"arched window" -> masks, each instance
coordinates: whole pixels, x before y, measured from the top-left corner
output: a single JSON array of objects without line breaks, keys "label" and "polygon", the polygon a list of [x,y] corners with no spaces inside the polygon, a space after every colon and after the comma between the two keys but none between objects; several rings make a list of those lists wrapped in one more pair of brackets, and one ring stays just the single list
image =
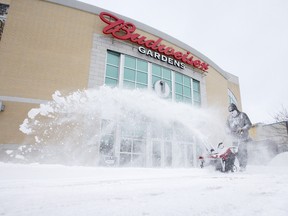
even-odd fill
[{"label": "arched window", "polygon": [[235,105],[239,105],[238,104],[237,100],[235,96],[230,89],[228,89],[228,93],[229,103],[234,103]]}]

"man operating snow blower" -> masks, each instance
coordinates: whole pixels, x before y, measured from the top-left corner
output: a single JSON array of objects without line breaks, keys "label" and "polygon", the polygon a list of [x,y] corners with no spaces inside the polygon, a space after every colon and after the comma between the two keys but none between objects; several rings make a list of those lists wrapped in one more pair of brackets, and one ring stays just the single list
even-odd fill
[{"label": "man operating snow blower", "polygon": [[250,120],[246,113],[242,112],[239,111],[237,107],[234,103],[231,103],[228,108],[228,110],[230,114],[227,119],[227,125],[228,133],[232,136],[233,142],[233,146],[239,147],[236,156],[239,162],[240,170],[240,171],[244,171],[246,169],[248,158],[247,145],[250,139],[249,137],[249,133],[248,132],[252,125]]}]

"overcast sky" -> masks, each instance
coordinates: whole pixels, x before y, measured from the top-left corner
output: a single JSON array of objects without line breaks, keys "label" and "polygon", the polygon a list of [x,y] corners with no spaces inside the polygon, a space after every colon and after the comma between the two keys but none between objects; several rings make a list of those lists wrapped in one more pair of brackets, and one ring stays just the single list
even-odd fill
[{"label": "overcast sky", "polygon": [[284,108],[288,110],[288,70],[287,66],[288,58],[288,0],[243,0],[239,1],[233,0],[179,0],[175,1],[159,0],[147,0],[143,1],[127,0],[116,1],[112,0],[80,0],[133,19],[159,30],[185,43],[198,51],[210,59],[222,69],[239,77],[243,111],[247,113],[253,123],[261,122],[268,123],[273,122],[273,116]]}]

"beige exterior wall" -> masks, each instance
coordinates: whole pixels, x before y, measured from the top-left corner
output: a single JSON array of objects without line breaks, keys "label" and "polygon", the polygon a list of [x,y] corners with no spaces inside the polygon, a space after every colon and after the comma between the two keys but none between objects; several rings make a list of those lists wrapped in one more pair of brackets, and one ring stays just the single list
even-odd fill
[{"label": "beige exterior wall", "polygon": [[5,101],[5,111],[1,112],[0,113],[0,144],[14,144],[30,142],[30,140],[25,140],[26,136],[21,132],[20,133],[19,127],[23,122],[24,118],[28,115],[26,114],[35,106],[32,104],[22,103]]},{"label": "beige exterior wall", "polygon": [[1,94],[4,95],[44,99],[49,99],[51,94],[57,89],[71,90],[86,87],[88,78],[87,70],[89,70],[92,35],[95,19],[94,15],[38,0],[25,0],[19,1],[15,0],[11,2],[1,44],[0,63],[1,73],[6,78],[0,80],[0,86]]},{"label": "beige exterior wall", "polygon": [[[82,89],[87,86],[90,63],[90,59],[92,36],[95,29],[95,25],[96,17],[92,14],[39,0],[11,0],[11,2],[6,22],[2,39],[0,43],[0,72],[1,76],[0,83],[0,96],[8,96],[47,100],[51,99],[51,95],[57,90],[63,90],[68,91]],[[0,138],[0,143],[17,143],[22,142],[23,135],[18,130],[20,124],[26,118],[28,110],[37,105],[14,103],[4,101],[5,107],[5,112],[0,113],[1,125],[9,123],[9,127],[1,127]]]},{"label": "beige exterior wall", "polygon": [[213,68],[210,67],[209,73],[207,74],[206,79],[207,102],[207,106],[212,107],[219,110],[221,117],[222,115],[223,121],[226,119],[227,113],[227,109],[223,109],[223,107],[227,107],[228,101],[228,95],[227,90],[228,84],[226,79],[219,73]]},{"label": "beige exterior wall", "polygon": [[[44,0],[0,0],[1,3],[10,3],[10,6],[0,46],[0,96],[11,97],[24,98],[28,100],[50,100],[53,93],[57,90],[67,92],[87,88],[88,84],[93,38],[93,34],[101,35],[103,27],[107,25],[99,19],[98,15],[52,3]],[[5,106],[5,111],[0,113],[0,143],[20,143],[24,142],[24,136],[19,130],[19,126],[27,116],[28,111],[32,108],[40,105],[36,103],[28,103],[29,102],[3,101]],[[223,119],[226,118],[227,112],[228,99],[227,88],[231,89],[240,103],[240,94],[239,85],[231,83],[221,74],[217,70],[210,66],[205,78],[207,99],[204,103],[210,106],[220,108]],[[157,39],[158,36],[139,30],[136,31],[142,35],[146,36],[150,39]],[[187,51],[167,41],[164,41],[165,45],[170,46],[179,51],[185,52]]]}]

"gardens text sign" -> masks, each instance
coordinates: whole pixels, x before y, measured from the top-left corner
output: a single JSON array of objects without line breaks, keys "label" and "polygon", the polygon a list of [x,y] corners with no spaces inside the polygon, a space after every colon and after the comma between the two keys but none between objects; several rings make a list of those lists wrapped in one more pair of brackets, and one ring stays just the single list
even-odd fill
[{"label": "gardens text sign", "polygon": [[137,30],[135,25],[118,18],[117,17],[106,12],[100,13],[100,17],[102,21],[108,24],[107,26],[103,28],[103,34],[110,34],[114,37],[121,40],[129,40],[134,43],[136,43],[140,45],[139,49],[138,49],[140,53],[145,54],[160,60],[165,61],[170,64],[179,67],[183,69],[186,66],[183,64],[187,64],[206,72],[208,69],[208,64],[197,59],[193,60],[194,56],[189,52],[184,53],[176,50],[161,43],[163,39],[159,38],[156,40],[147,39],[147,37],[134,32]]}]

